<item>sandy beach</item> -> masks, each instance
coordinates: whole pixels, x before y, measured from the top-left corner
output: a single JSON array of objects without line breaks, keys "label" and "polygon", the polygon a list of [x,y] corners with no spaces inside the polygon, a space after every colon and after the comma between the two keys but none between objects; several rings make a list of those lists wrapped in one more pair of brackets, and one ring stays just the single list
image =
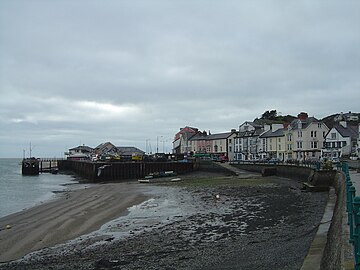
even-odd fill
[{"label": "sandy beach", "polygon": [[148,198],[140,192],[138,186],[130,183],[110,183],[106,184],[91,185],[78,190],[65,192],[59,195],[57,199],[0,219],[0,262],[8,261],[18,259],[30,252],[61,243],[96,230],[104,223],[126,213],[127,208],[133,205],[138,204]]}]

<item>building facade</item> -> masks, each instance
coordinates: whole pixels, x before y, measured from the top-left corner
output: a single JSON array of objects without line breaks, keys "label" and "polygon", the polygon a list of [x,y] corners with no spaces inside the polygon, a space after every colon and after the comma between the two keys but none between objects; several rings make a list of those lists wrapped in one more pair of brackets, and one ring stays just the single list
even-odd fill
[{"label": "building facade", "polygon": [[246,121],[239,126],[239,131],[237,135],[234,139],[234,147],[233,145],[234,153],[234,160],[257,160],[260,158],[261,146],[259,137],[264,131],[264,127],[253,122]]},{"label": "building facade", "polygon": [[230,132],[213,134],[208,134],[204,131],[205,132],[199,132],[190,138],[188,143],[190,152],[192,154],[208,154],[214,156],[226,156],[230,160],[234,160],[234,139],[237,133],[235,129]]},{"label": "building facade", "polygon": [[335,125],[326,135],[325,142],[324,146],[322,150],[322,156],[325,158],[331,159],[349,156],[352,155],[356,155],[358,146],[359,134],[359,126],[352,125],[348,125],[347,121],[341,121],[340,123]]},{"label": "building facade", "polygon": [[180,130],[175,136],[173,143],[173,153],[176,154],[190,154],[191,150],[191,145],[189,144],[189,140],[200,131],[196,128],[195,128],[187,126],[183,128],[180,128]]},{"label": "building facade", "polygon": [[[329,129],[325,124],[313,117],[308,117],[307,113],[302,112],[298,115],[298,119],[292,121],[288,128],[289,132],[289,139],[291,136],[292,144],[292,159],[295,159],[301,161],[312,159],[316,159],[319,160],[322,154],[321,150],[325,141],[325,137]],[[289,143],[288,146],[289,149]]]}]

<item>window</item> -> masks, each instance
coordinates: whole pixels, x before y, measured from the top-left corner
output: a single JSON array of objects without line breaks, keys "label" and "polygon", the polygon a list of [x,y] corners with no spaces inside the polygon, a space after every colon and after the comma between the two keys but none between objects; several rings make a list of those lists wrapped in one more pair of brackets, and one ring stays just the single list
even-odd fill
[{"label": "window", "polygon": [[231,138],[230,140],[229,138],[229,144],[233,143],[232,142]]},{"label": "window", "polygon": [[289,150],[292,150],[292,144],[288,144],[287,147],[288,145],[287,149]]},{"label": "window", "polygon": [[318,123],[318,128],[321,128],[322,126],[322,124],[320,123]]},{"label": "window", "polygon": [[302,137],[302,131],[298,131],[298,136],[299,138]]},{"label": "window", "polygon": [[336,133],[334,132],[335,133],[331,133],[331,139],[336,139]]},{"label": "window", "polygon": [[316,137],[317,135],[317,131],[311,131],[311,137]]},{"label": "window", "polygon": [[233,147],[229,146],[229,152],[232,152],[232,148]]},{"label": "window", "polygon": [[289,134],[287,134],[287,137],[288,141],[292,141],[292,136],[289,132]]},{"label": "window", "polygon": [[302,147],[302,141],[298,141],[297,144],[297,148],[301,149]]},{"label": "window", "polygon": [[311,148],[316,149],[317,149],[318,145],[319,144],[315,141],[316,142],[311,142]]}]

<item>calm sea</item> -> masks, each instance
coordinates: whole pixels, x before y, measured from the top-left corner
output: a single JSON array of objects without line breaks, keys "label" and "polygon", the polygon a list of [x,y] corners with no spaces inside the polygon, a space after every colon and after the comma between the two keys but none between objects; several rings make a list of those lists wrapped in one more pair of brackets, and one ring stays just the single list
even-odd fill
[{"label": "calm sea", "polygon": [[75,183],[72,176],[68,175],[44,173],[37,176],[23,176],[21,173],[21,159],[0,159],[0,217],[8,215],[36,205],[47,200],[54,198],[55,194],[52,191],[60,191],[65,189],[64,183],[65,184]]}]

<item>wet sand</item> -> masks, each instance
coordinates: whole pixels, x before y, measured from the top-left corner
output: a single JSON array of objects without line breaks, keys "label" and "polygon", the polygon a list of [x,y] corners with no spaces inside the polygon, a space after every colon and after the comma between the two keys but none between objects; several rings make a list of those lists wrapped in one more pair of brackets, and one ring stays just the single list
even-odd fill
[{"label": "wet sand", "polygon": [[113,183],[96,185],[78,190],[65,192],[57,199],[15,214],[4,217],[0,219],[0,262],[8,261],[18,259],[30,252],[58,244],[98,229],[104,223],[126,213],[127,208],[133,205],[139,204],[148,198],[142,194],[137,185],[128,183]]}]

